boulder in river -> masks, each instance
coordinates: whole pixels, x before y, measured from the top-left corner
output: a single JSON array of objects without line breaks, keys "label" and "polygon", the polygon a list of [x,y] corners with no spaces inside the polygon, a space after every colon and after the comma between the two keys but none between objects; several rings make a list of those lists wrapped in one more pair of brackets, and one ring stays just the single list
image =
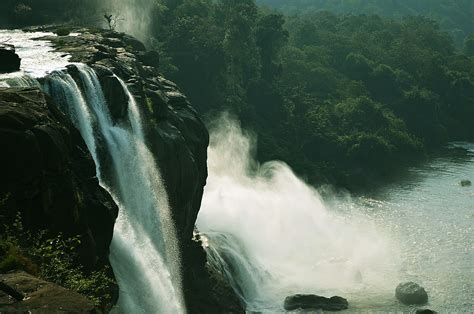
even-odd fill
[{"label": "boulder in river", "polygon": [[338,296],[334,296],[330,298],[314,295],[306,295],[298,294],[291,296],[287,297],[284,302],[284,306],[285,310],[290,311],[301,309],[321,310],[334,311],[339,311],[344,310],[348,308],[348,301],[343,298]]},{"label": "boulder in river", "polygon": [[462,187],[467,187],[472,185],[472,182],[469,180],[462,180],[460,184],[461,184]]},{"label": "boulder in river", "polygon": [[435,314],[438,312],[428,309],[419,309],[414,313],[419,314]]},{"label": "boulder in river", "polygon": [[407,305],[422,304],[426,304],[428,300],[428,295],[424,288],[417,284],[413,282],[405,282],[398,285],[396,289],[396,298],[402,303]]},{"label": "boulder in river", "polygon": [[16,53],[13,45],[1,44],[0,45],[0,73],[8,73],[18,71],[20,70],[21,59],[20,58]]}]

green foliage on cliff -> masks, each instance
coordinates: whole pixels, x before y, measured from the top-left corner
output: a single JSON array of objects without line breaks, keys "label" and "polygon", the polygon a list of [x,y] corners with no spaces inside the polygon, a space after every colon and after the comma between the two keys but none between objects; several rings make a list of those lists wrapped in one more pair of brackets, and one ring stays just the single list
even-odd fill
[{"label": "green foliage on cliff", "polygon": [[65,237],[62,233],[52,237],[47,231],[30,232],[23,227],[20,215],[14,222],[6,224],[0,227],[1,234],[0,243],[0,272],[5,273],[10,271],[21,270],[84,295],[91,299],[95,304],[103,309],[110,309],[113,299],[110,288],[115,285],[115,281],[110,275],[110,270],[105,268],[102,270],[89,272],[77,263],[77,248],[80,243],[80,237]]},{"label": "green foliage on cliff", "polygon": [[448,140],[472,139],[474,135],[473,121],[474,117],[474,61],[469,57],[471,42],[466,40],[466,55],[457,54],[451,37],[433,20],[419,16],[398,21],[376,16],[338,15],[323,11],[287,15],[261,9],[251,0],[222,0],[216,1],[168,0],[166,9],[157,10],[153,34],[164,61],[162,70],[180,85],[200,112],[210,119],[218,112],[225,110],[235,113],[245,125],[257,133],[259,141],[258,157],[262,160],[283,159],[314,183],[328,180],[345,185],[351,185],[370,178],[388,175],[395,167],[424,154],[427,150],[437,148]]}]

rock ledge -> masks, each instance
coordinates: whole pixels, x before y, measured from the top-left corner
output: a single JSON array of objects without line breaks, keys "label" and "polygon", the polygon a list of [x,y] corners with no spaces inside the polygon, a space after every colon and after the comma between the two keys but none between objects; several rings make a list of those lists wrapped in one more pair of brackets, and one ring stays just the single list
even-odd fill
[{"label": "rock ledge", "polygon": [[17,272],[0,275],[0,280],[20,291],[27,295],[24,301],[15,302],[7,295],[0,291],[0,313],[56,313],[60,312],[65,313],[99,313],[94,304],[85,297],[75,292],[68,290],[53,283],[42,280],[23,272]]}]

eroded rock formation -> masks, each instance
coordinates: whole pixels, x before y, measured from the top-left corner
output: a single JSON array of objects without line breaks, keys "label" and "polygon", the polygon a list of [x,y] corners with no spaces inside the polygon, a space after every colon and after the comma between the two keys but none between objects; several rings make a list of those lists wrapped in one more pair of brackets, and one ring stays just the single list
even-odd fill
[{"label": "eroded rock formation", "polygon": [[80,235],[82,243],[80,249],[81,262],[86,268],[93,269],[98,265],[108,264],[109,247],[113,233],[113,228],[118,211],[117,207],[108,193],[100,187],[95,174],[95,165],[80,134],[57,108],[49,102],[43,92],[36,88],[0,88],[0,171],[1,175],[0,186],[1,214],[6,221],[13,221],[19,212],[25,227],[34,230],[45,230],[70,236]]}]

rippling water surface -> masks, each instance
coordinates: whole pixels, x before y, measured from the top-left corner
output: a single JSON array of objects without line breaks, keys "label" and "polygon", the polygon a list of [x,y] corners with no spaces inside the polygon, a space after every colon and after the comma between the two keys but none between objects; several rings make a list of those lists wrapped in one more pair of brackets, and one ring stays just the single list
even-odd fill
[{"label": "rippling water surface", "polygon": [[15,79],[26,74],[35,78],[43,77],[47,74],[55,70],[61,70],[68,64],[69,56],[63,53],[55,52],[51,43],[45,40],[38,40],[36,39],[46,36],[56,36],[52,33],[44,32],[24,32],[20,30],[0,30],[0,43],[10,44],[15,46],[16,52],[22,60],[21,63],[21,71],[8,74],[1,74],[0,79],[10,78]]},{"label": "rippling water surface", "polygon": [[[429,295],[429,307],[441,313],[474,313],[474,187],[461,187],[460,180],[468,179],[474,182],[474,144],[458,143],[452,145],[464,147],[470,151],[466,156],[457,157],[450,155],[437,158],[422,166],[410,169],[409,174],[406,178],[381,189],[372,197],[361,197],[354,202],[355,211],[365,212],[398,246],[394,260],[398,258],[399,272],[398,277],[402,280],[412,280],[425,287]],[[395,311],[408,312],[413,309],[399,304],[393,299],[393,295],[381,295],[374,300],[359,298],[354,299],[352,310]],[[343,206],[339,206],[339,210],[347,210]]]}]

